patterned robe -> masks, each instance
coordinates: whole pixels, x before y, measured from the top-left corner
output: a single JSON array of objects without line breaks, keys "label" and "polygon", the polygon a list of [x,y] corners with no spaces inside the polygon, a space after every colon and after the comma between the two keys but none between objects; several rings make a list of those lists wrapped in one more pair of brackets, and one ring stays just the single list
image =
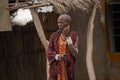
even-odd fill
[{"label": "patterned robe", "polygon": [[[55,59],[55,55],[58,54],[59,54],[59,48],[57,44],[58,44],[59,39],[61,32],[60,30],[59,30],[55,32],[51,35],[48,48],[46,53],[49,63],[50,66],[49,71],[49,80],[57,80],[58,75],[60,72],[60,66],[59,61]],[[65,61],[65,65],[67,74],[68,80],[75,80],[74,73],[74,69],[75,61],[76,61],[74,56],[70,53],[70,51],[68,47],[68,44],[66,47],[66,53],[67,55]],[[77,38],[78,34],[77,32],[71,31],[70,33],[71,39],[72,37],[73,45],[74,45]]]}]

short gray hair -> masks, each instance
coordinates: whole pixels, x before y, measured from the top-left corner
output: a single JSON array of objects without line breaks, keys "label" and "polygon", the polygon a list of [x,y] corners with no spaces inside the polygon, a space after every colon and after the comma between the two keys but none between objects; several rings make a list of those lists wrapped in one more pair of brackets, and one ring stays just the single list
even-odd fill
[{"label": "short gray hair", "polygon": [[70,16],[67,14],[63,14],[59,16],[58,19],[64,19],[67,23],[71,24],[71,20],[72,22],[71,16]]}]

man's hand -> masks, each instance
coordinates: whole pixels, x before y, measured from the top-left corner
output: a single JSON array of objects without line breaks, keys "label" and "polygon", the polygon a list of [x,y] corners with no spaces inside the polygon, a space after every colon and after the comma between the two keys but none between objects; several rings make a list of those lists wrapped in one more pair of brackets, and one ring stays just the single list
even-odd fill
[{"label": "man's hand", "polygon": [[63,29],[63,33],[66,37],[70,36],[70,26],[68,26]]},{"label": "man's hand", "polygon": [[61,54],[63,55],[57,54],[55,57],[56,60],[65,60],[66,58],[66,54]]}]

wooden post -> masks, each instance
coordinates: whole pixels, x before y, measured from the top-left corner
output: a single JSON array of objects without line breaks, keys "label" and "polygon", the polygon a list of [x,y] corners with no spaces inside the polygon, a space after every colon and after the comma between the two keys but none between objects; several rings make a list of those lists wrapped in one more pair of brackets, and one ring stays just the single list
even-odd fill
[{"label": "wooden post", "polygon": [[[43,45],[45,49],[46,51],[48,46],[48,41],[47,41],[43,30],[42,25],[39,18],[38,14],[35,10],[34,8],[29,9],[31,10],[31,12],[33,19],[37,32],[42,44],[43,44]],[[47,60],[46,64],[46,68],[47,72],[46,71],[47,76],[47,80],[48,80],[49,75],[48,72],[49,67],[47,58],[46,60]]]},{"label": "wooden post", "polygon": [[36,12],[34,8],[29,9],[31,10],[31,12],[33,19],[37,32],[42,44],[43,44],[43,45],[45,49],[46,50],[48,46],[48,42],[47,41],[43,30],[42,25],[39,19],[38,13]]},{"label": "wooden post", "polygon": [[6,7],[8,7],[8,0],[0,0],[0,31],[12,31],[12,27],[10,19],[10,13],[7,8],[6,10]]},{"label": "wooden post", "polygon": [[92,59],[93,53],[93,36],[94,22],[95,16],[97,7],[95,4],[93,7],[93,10],[90,17],[88,25],[87,36],[87,48],[86,59],[86,63],[89,77],[89,80],[96,80],[96,78],[94,68]]}]

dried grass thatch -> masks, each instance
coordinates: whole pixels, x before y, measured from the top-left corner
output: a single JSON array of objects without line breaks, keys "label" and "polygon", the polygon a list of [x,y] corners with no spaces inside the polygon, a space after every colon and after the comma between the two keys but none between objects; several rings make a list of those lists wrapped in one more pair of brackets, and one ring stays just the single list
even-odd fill
[{"label": "dried grass thatch", "polygon": [[88,11],[89,7],[93,5],[94,4],[96,4],[98,7],[100,5],[100,1],[102,0],[42,0],[53,5],[54,7],[55,12],[60,13],[58,14],[67,13],[69,10],[74,9],[72,10],[79,9],[83,11]]}]

